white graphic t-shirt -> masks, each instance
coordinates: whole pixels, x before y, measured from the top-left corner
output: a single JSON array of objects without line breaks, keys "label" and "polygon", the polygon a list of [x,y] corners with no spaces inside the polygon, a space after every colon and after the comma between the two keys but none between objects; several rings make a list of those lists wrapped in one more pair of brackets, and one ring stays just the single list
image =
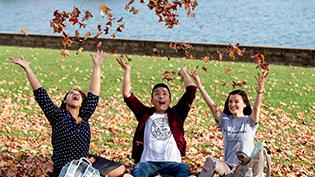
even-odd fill
[{"label": "white graphic t-shirt", "polygon": [[150,116],[150,117],[146,123],[144,133],[144,149],[141,158],[140,162],[155,161],[160,161],[181,162],[181,155],[171,131],[168,122],[168,118],[166,113],[162,114],[154,113],[154,114]]}]

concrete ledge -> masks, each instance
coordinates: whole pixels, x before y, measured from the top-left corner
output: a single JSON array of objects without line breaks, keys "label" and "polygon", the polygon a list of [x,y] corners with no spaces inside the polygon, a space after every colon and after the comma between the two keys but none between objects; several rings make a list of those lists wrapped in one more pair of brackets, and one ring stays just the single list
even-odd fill
[{"label": "concrete ledge", "polygon": [[[157,48],[159,56],[174,57],[183,57],[185,56],[183,51],[176,52],[176,51],[169,48],[171,42],[161,41],[127,40],[129,39],[113,39],[101,38],[95,39],[91,38],[86,40],[83,47],[85,51],[95,51],[98,42],[102,40],[102,49],[107,52],[115,50],[119,53],[124,54],[149,55],[153,55],[153,48]],[[249,56],[254,51],[259,51],[263,53],[270,64],[277,64],[308,67],[315,67],[315,49],[282,48],[257,46],[241,46],[241,48],[246,48],[245,56],[238,58],[237,61],[250,62],[255,62]],[[0,45],[42,48],[61,49],[62,36],[46,35],[34,35],[30,34],[27,36],[21,34],[9,33],[0,33]],[[213,59],[219,59],[217,51],[224,51],[228,45],[200,43],[189,43],[194,47],[190,51],[192,55],[198,59],[208,55],[213,57]],[[68,48],[71,50],[77,50],[80,46],[76,43]]]}]

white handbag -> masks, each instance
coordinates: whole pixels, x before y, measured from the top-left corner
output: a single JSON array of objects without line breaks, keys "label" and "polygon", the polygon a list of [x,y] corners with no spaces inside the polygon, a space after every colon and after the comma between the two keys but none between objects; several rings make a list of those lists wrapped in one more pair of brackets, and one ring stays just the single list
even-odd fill
[{"label": "white handbag", "polygon": [[62,169],[58,177],[100,177],[100,175],[99,170],[98,170],[92,166],[91,162],[87,159],[88,158],[83,157],[78,160],[74,160],[66,164]]}]

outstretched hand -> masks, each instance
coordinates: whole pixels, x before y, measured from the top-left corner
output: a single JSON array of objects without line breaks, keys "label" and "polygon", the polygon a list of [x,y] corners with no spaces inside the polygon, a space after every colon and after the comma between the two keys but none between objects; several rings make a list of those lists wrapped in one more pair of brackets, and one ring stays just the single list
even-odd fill
[{"label": "outstretched hand", "polygon": [[128,70],[132,69],[131,68],[131,64],[130,63],[125,61],[121,58],[116,58],[116,60],[125,71]]},{"label": "outstretched hand", "polygon": [[27,69],[25,68],[29,67],[29,63],[23,58],[10,57],[8,58],[12,61],[11,62],[20,66],[24,69]]},{"label": "outstretched hand", "polygon": [[190,75],[193,79],[197,85],[201,83],[200,78],[197,72],[197,70],[193,70],[195,71],[189,73]]},{"label": "outstretched hand", "polygon": [[179,74],[182,78],[182,80],[187,88],[187,86],[193,86],[194,86],[194,85],[187,71],[187,66],[185,66],[181,68],[178,73],[179,73]]},{"label": "outstretched hand", "polygon": [[91,54],[91,55],[94,65],[101,65],[101,64],[107,56],[103,51],[98,50],[95,55]]},{"label": "outstretched hand", "polygon": [[31,68],[30,67],[28,62],[23,58],[9,57],[9,59],[10,59],[12,63],[16,64],[22,67],[26,73],[28,79],[33,90],[37,89],[41,87],[42,87],[41,84],[34,74]]},{"label": "outstretched hand", "polygon": [[182,75],[187,73],[187,66],[185,66],[181,68],[178,73],[179,75],[184,76]]},{"label": "outstretched hand", "polygon": [[118,57],[120,58],[116,58],[116,60],[119,64],[124,70],[125,71],[124,73],[123,84],[123,88],[122,90],[123,96],[127,98],[130,97],[132,88],[131,85],[131,64],[128,62],[123,60],[123,57]]},{"label": "outstretched hand", "polygon": [[264,91],[264,87],[267,76],[267,75],[263,73],[261,74],[258,73],[258,77],[256,77],[256,78],[258,82],[258,86],[257,91],[259,92],[263,92]]}]

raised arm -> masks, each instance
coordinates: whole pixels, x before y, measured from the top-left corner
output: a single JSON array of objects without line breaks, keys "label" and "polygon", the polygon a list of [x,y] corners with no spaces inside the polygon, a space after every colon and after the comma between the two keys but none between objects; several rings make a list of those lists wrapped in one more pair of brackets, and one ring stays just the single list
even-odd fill
[{"label": "raised arm", "polygon": [[91,79],[90,84],[90,89],[89,91],[95,95],[99,96],[100,90],[101,72],[101,65],[106,56],[104,52],[102,51],[97,51],[95,55],[91,55],[93,63],[93,67]]},{"label": "raised arm", "polygon": [[131,96],[132,87],[131,86],[131,64],[128,62],[123,61],[123,59],[122,58],[118,58],[116,59],[117,61],[121,66],[124,70],[125,71],[124,75],[123,82],[122,92],[123,96],[127,98]]},{"label": "raised arm", "polygon": [[190,74],[191,76],[194,80],[197,86],[197,87],[200,91],[203,98],[207,104],[211,111],[214,117],[216,122],[219,123],[220,119],[221,119],[220,112],[217,106],[208,94],[202,84],[200,80],[200,78],[196,71],[195,71]]},{"label": "raised arm", "polygon": [[42,86],[39,81],[36,77],[29,65],[27,61],[25,59],[21,58],[10,57],[11,62],[20,66],[25,70],[27,77],[33,90],[35,90],[41,87],[42,87]]},{"label": "raised arm", "polygon": [[264,74],[258,74],[257,80],[258,82],[258,87],[256,91],[257,93],[256,98],[253,105],[252,116],[254,122],[257,123],[259,122],[260,108],[262,103],[264,90],[264,86],[266,79],[267,76]]},{"label": "raised arm", "polygon": [[183,67],[179,70],[179,75],[181,76],[186,87],[189,86],[194,86],[194,85],[191,79],[190,78],[189,74],[187,72],[187,67],[185,66]]}]

